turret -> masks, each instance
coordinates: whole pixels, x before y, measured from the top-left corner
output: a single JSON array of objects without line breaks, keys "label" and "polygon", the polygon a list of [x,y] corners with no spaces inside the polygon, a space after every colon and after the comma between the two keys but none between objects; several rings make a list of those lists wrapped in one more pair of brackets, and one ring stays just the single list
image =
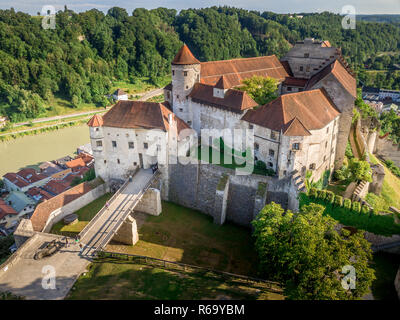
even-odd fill
[{"label": "turret", "polygon": [[172,74],[172,104],[173,112],[179,117],[186,122],[191,122],[192,118],[188,105],[187,96],[191,91],[195,83],[200,81],[200,61],[195,58],[186,44],[184,44],[174,59],[171,64]]},{"label": "turret", "polygon": [[87,124],[88,124],[90,132],[90,137],[92,146],[93,154],[95,157],[99,155],[103,150],[103,140],[104,136],[103,129],[102,124],[103,126],[103,120],[101,116],[96,114],[89,120]]}]

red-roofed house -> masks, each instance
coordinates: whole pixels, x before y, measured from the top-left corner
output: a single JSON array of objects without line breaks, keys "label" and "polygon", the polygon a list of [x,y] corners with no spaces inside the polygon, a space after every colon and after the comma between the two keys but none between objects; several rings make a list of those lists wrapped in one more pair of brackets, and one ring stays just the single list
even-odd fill
[{"label": "red-roofed house", "polygon": [[39,186],[43,185],[48,182],[51,178],[41,173],[37,173],[34,169],[30,168],[25,168],[16,173],[8,173],[3,176],[4,183],[6,188],[9,192],[16,191],[26,192],[26,191],[35,186]]},{"label": "red-roofed house", "polygon": [[2,226],[6,228],[10,228],[13,224],[13,220],[15,222],[18,217],[18,212],[17,212],[9,205],[4,201],[0,198],[0,226]]}]

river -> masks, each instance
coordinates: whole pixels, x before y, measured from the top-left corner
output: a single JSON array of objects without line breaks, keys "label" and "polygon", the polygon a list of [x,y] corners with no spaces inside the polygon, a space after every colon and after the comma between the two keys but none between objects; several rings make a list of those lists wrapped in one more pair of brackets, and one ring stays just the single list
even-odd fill
[{"label": "river", "polygon": [[5,142],[0,142],[0,179],[6,172],[16,172],[22,168],[28,166],[36,166],[43,162],[57,159],[67,155],[73,155],[78,147],[90,142],[89,129],[87,125],[81,125],[57,130],[40,134],[21,137]]}]

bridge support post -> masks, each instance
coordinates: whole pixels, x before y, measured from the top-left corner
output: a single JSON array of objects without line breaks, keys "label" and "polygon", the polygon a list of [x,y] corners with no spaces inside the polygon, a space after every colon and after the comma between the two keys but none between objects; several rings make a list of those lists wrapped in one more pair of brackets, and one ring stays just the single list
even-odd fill
[{"label": "bridge support post", "polygon": [[144,194],[142,198],[135,208],[134,210],[156,216],[160,215],[161,211],[162,211],[160,190],[153,188],[149,188]]},{"label": "bridge support post", "polygon": [[136,221],[133,217],[129,216],[128,217],[121,226],[114,237],[113,236],[113,240],[124,244],[133,245],[139,240],[139,236],[138,234]]}]

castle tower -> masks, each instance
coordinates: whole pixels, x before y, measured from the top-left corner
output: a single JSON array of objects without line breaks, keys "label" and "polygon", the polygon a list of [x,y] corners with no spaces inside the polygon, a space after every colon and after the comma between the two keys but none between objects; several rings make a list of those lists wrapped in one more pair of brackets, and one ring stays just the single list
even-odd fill
[{"label": "castle tower", "polygon": [[99,176],[106,180],[106,165],[104,161],[105,147],[104,143],[103,122],[102,116],[96,114],[89,120],[87,124],[89,127],[91,143],[94,159],[95,157],[95,168],[96,176]]},{"label": "castle tower", "polygon": [[201,68],[200,61],[196,59],[189,49],[186,44],[184,44],[171,63],[172,75],[172,99],[171,99],[173,111],[178,117],[185,121],[188,125],[192,125],[193,121],[193,116],[191,110],[190,110],[187,96],[191,91],[195,83],[200,81],[200,70]]}]

